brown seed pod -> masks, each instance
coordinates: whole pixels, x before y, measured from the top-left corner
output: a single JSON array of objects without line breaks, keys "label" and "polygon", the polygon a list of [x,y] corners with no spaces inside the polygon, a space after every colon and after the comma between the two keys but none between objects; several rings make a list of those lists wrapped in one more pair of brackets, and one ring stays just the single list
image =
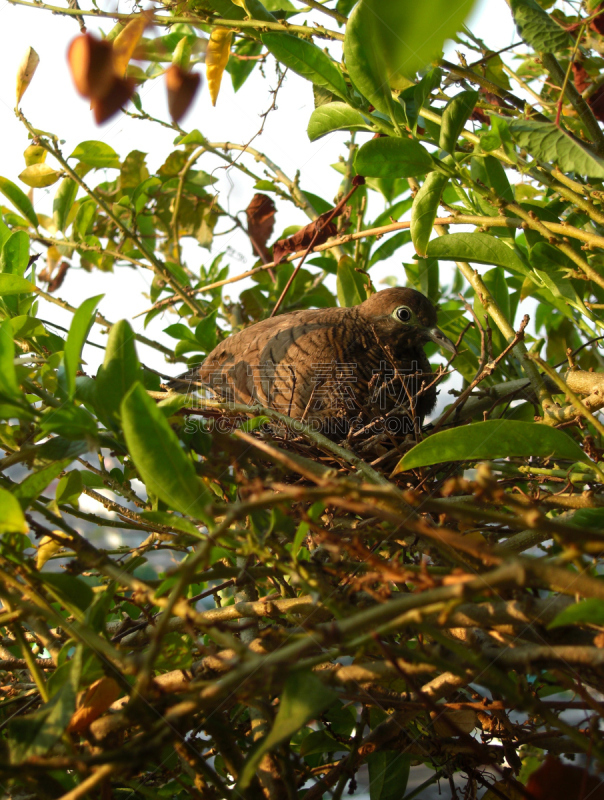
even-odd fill
[{"label": "brown seed pod", "polygon": [[199,88],[201,81],[201,77],[198,73],[186,72],[176,64],[172,64],[165,72],[165,76],[168,99],[168,104],[169,112],[173,120],[177,122],[184,116],[191,104]]}]

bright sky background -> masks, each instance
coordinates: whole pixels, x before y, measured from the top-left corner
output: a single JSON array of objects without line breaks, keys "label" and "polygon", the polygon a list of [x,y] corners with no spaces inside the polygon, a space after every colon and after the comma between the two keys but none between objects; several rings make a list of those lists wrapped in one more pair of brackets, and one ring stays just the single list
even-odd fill
[{"label": "bright sky background", "polygon": [[[27,132],[15,116],[15,74],[28,45],[40,55],[40,65],[20,107],[34,127],[54,133],[64,139],[63,154],[68,156],[80,141],[98,139],[110,144],[122,158],[133,148],[148,153],[147,163],[151,171],[160,166],[173,148],[174,133],[155,124],[134,120],[120,113],[100,129],[94,124],[88,103],[74,92],[65,57],[68,42],[80,32],[76,20],[38,9],[16,6],[0,1],[0,128],[2,135],[0,154],[0,174],[18,183],[17,175],[26,167],[21,154],[28,145]],[[255,140],[252,146],[265,153],[291,178],[300,169],[302,188],[332,200],[340,184],[340,176],[330,167],[344,151],[343,144],[350,134],[338,132],[310,144],[305,131],[313,108],[312,85],[290,72],[278,98],[278,110],[270,114],[262,136]],[[259,115],[271,105],[268,90],[276,85],[274,63],[267,63],[264,79],[257,68],[237,95],[232,90],[229,75],[225,74],[217,106],[213,108],[205,85],[181,124],[187,130],[198,128],[213,142],[247,143],[261,126]],[[123,318],[131,319],[135,330],[143,332],[143,317],[132,320],[133,315],[151,305],[143,295],[149,288],[153,273],[119,267],[113,274],[72,269],[57,295],[76,306],[87,296],[105,293],[99,309],[111,322]],[[480,0],[469,22],[469,27],[495,51],[509,45],[517,39],[506,0]],[[232,211],[246,207],[254,192],[253,182],[234,170],[217,170],[220,205]],[[248,239],[240,231],[220,238],[214,252],[230,248],[230,255],[222,263],[230,263],[232,276],[252,267],[255,262]],[[156,117],[168,119],[163,78],[145,83],[141,90],[144,110]],[[293,224],[306,225],[306,217],[292,205],[280,202],[273,235]],[[401,253],[371,271],[376,286],[386,275],[396,275],[404,282]],[[149,365],[176,375],[180,370],[178,365],[167,365],[158,352],[141,346],[140,358]],[[162,334],[162,330],[177,319],[167,313],[153,321],[145,333],[172,346],[176,342]],[[50,214],[57,185],[35,191],[34,206],[40,212]],[[189,268],[195,271],[199,264],[209,264],[214,256],[206,250],[193,245],[185,250]],[[43,304],[40,316],[68,327],[71,316],[57,307]],[[103,352],[87,347],[85,355],[89,371],[94,374]],[[223,162],[206,155],[197,165],[209,173]],[[384,207],[376,194],[365,219],[372,220]],[[87,18],[88,29],[93,32],[97,21],[106,32],[112,28],[112,21]],[[247,155],[246,164],[260,175],[264,169]],[[250,283],[240,283],[224,292],[235,296]],[[91,338],[99,343],[104,340],[98,329],[94,329]],[[119,12],[131,12],[131,4],[117,5]],[[99,7],[112,8],[116,5],[99,3]],[[456,62],[454,47],[448,54]],[[403,256],[411,261],[412,249]]]}]

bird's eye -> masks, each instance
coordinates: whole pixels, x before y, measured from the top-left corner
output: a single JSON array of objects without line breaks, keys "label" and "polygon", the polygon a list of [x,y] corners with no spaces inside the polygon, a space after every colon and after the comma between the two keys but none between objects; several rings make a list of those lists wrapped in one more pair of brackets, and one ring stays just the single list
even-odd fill
[{"label": "bird's eye", "polygon": [[407,307],[403,306],[395,309],[394,315],[399,321],[403,322],[407,322],[411,319],[412,315],[411,310]]}]

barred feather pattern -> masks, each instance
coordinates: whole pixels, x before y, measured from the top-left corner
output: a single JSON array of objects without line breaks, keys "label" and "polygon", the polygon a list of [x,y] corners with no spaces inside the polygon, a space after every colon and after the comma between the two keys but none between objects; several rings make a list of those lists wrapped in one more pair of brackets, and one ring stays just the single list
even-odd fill
[{"label": "barred feather pattern", "polygon": [[[183,392],[186,388],[207,387],[216,399],[272,408],[291,417],[323,426],[327,420],[359,417],[365,422],[400,407],[420,423],[436,404],[436,393],[430,364],[422,346],[426,340],[426,330],[436,327],[436,308],[420,293],[410,288],[392,288],[376,293],[360,305],[350,308],[332,308],[294,311],[259,322],[227,338],[210,353],[202,364],[174,380],[171,385]],[[405,324],[392,315],[402,305],[413,311],[413,324]]]}]

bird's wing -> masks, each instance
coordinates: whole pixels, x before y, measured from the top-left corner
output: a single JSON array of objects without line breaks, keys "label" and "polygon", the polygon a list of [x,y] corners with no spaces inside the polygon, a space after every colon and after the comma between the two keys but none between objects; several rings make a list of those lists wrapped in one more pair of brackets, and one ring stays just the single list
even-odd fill
[{"label": "bird's wing", "polygon": [[249,404],[260,403],[296,417],[301,416],[312,392],[314,365],[332,362],[337,355],[334,345],[338,338],[339,324],[346,309],[330,308],[293,312],[259,322],[227,338],[212,351],[201,365],[190,370],[170,384],[182,391],[188,386],[206,386],[224,400]]}]

